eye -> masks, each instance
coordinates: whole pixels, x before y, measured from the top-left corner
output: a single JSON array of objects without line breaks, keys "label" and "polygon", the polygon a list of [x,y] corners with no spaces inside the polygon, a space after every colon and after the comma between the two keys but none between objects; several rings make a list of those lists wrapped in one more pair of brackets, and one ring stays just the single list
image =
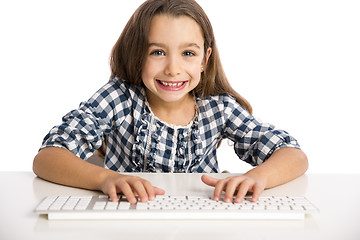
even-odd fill
[{"label": "eye", "polygon": [[191,51],[184,51],[183,54],[183,56],[191,56],[189,57],[194,56],[195,56],[195,53]]},{"label": "eye", "polygon": [[160,56],[164,56],[165,54],[165,52],[161,50],[154,50],[149,54],[151,55]]}]

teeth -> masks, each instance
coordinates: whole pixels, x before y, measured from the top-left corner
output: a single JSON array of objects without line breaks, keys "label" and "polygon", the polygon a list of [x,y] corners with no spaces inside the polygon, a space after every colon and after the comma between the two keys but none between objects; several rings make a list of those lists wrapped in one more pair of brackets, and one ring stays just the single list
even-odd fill
[{"label": "teeth", "polygon": [[182,85],[183,85],[184,82],[173,83],[160,81],[162,85],[172,87],[178,87]]}]

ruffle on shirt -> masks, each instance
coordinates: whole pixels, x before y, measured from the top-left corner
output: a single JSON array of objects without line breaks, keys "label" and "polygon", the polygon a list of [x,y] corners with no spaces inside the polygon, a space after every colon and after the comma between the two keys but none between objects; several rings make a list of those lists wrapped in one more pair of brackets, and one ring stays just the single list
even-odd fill
[{"label": "ruffle on shirt", "polygon": [[[151,125],[151,120],[152,118],[151,113],[144,113],[141,117],[140,121],[141,125],[138,129],[133,147],[133,162],[136,163],[136,171],[141,172],[144,168],[144,159],[147,158],[146,163],[146,171],[151,172],[156,172],[155,159],[158,152],[158,146],[161,137],[161,133],[164,129],[165,125],[160,122],[153,122],[153,125]],[[147,149],[147,143],[148,145],[147,139],[151,133],[151,139],[149,148]],[[148,154],[147,155],[146,150],[148,150]]]},{"label": "ruffle on shirt", "polygon": [[[191,167],[197,164],[203,154],[203,148],[201,138],[200,138],[198,117],[196,115],[192,123],[189,127],[178,127],[174,128],[170,125],[163,122],[156,118],[146,106],[139,122],[140,126],[137,130],[135,141],[133,147],[133,152],[132,157],[138,173],[144,170],[144,159],[146,159],[146,172],[184,172],[188,169],[191,173]],[[175,163],[173,160],[174,156],[172,156],[168,159],[160,155],[159,145],[161,141],[172,140],[174,139],[162,139],[162,135],[163,131],[169,131],[165,128],[173,128],[174,131],[177,131],[177,145],[172,147],[175,148],[175,154]],[[149,147],[147,147],[149,134],[151,134],[151,139]],[[192,144],[188,144],[190,140]],[[164,137],[169,135],[164,134]]]},{"label": "ruffle on shirt", "polygon": [[188,149],[188,153],[187,155],[186,152],[187,147],[189,147],[189,139],[190,129],[188,128],[181,128],[179,129],[178,130],[177,143],[178,143],[176,147],[176,153],[178,162],[177,163],[178,166],[176,170],[173,167],[172,172],[173,172],[177,170],[177,172],[182,172],[183,167],[186,162],[186,157],[188,156],[189,164],[191,160],[191,152],[189,155],[189,152],[192,150]]},{"label": "ruffle on shirt", "polygon": [[194,142],[194,146],[195,146],[194,152],[197,158],[200,158],[203,154],[203,149],[202,142],[200,136],[199,129],[198,116],[196,116],[194,120],[194,122],[192,126],[192,141]]},{"label": "ruffle on shirt", "polygon": [[147,164],[147,168],[146,166],[147,171],[152,172],[158,172],[163,171],[168,169],[165,168],[164,170],[164,168],[160,170],[158,165],[157,167],[156,164],[156,158],[159,152],[158,144],[159,144],[161,136],[161,134],[164,130],[165,126],[163,123],[157,121],[152,127],[156,126],[155,127],[155,129],[152,133],[151,131],[151,140],[149,152],[149,155],[146,162]]},{"label": "ruffle on shirt", "polygon": [[[187,171],[191,172],[191,168],[199,162],[199,160],[203,154],[203,148],[199,132],[198,121],[198,116],[196,115],[190,128],[180,128],[178,134],[177,154],[179,167],[178,171],[183,172]],[[193,142],[192,143],[189,148],[189,141]],[[187,155],[186,152],[187,148],[188,150]]]},{"label": "ruffle on shirt", "polygon": [[141,172],[143,171],[141,162],[145,157],[143,154],[145,153],[146,141],[145,142],[146,137],[149,133],[150,125],[150,121],[147,121],[147,118],[150,118],[149,114],[143,114],[140,120],[141,121],[141,125],[138,129],[133,147],[132,161],[135,165],[135,171],[137,172]]}]

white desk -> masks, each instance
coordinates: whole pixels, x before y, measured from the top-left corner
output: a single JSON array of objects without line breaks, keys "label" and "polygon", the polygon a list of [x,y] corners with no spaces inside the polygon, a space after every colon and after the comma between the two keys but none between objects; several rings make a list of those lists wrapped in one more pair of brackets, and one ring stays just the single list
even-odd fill
[{"label": "white desk", "polygon": [[[249,221],[173,221],[48,221],[46,217],[37,215],[32,212],[41,199],[47,195],[57,195],[76,194],[81,195],[94,194],[94,192],[85,190],[67,187],[47,182],[38,178],[31,172],[0,172],[0,184],[2,191],[0,209],[1,216],[0,229],[0,240],[17,239],[59,239],[64,240],[77,239],[102,239],[106,240],[113,239],[142,239],[146,240],[153,239],[207,239],[277,239],[313,239],[360,240],[360,175],[305,175],[291,182],[272,189],[266,190],[262,195],[303,195],[320,208],[320,213],[309,217],[304,220],[282,221],[278,220],[266,221],[253,220]],[[212,189],[201,182],[200,178],[201,174],[143,174],[142,177],[149,180],[155,185],[164,188],[167,194],[198,194],[205,193],[212,194]],[[218,176],[225,177],[226,173]]]}]

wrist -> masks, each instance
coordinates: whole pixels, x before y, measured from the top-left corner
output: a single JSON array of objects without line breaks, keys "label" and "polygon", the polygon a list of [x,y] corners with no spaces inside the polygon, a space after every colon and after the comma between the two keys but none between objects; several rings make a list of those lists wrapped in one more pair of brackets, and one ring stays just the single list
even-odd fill
[{"label": "wrist", "polygon": [[264,174],[257,168],[253,168],[243,175],[254,179],[258,182],[262,182],[260,183],[265,187],[263,188],[268,188],[268,177],[267,179],[266,174]]},{"label": "wrist", "polygon": [[104,185],[105,185],[107,180],[113,176],[118,176],[122,174],[109,169],[104,169],[103,167],[97,176],[96,181],[96,189],[99,190],[103,190]]}]

